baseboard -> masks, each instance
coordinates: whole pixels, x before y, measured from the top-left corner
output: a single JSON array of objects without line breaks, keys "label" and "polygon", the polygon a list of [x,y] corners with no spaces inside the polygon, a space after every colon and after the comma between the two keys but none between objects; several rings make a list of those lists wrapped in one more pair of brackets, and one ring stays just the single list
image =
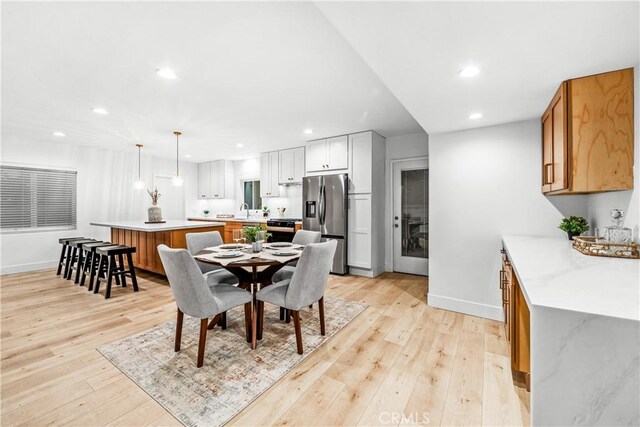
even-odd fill
[{"label": "baseboard", "polygon": [[433,307],[462,313],[474,316],[500,321],[504,321],[504,313],[501,307],[477,303],[465,300],[435,295],[433,293],[429,293],[427,298],[429,306]]},{"label": "baseboard", "polygon": [[53,261],[48,261],[33,263],[16,265],[8,266],[0,266],[0,275],[5,275],[26,272],[48,269],[56,267],[57,263],[57,260],[51,260]]},{"label": "baseboard", "polygon": [[374,278],[383,273],[384,271],[384,267],[380,266],[370,269],[356,267],[350,266],[349,269],[349,274],[359,276]]}]

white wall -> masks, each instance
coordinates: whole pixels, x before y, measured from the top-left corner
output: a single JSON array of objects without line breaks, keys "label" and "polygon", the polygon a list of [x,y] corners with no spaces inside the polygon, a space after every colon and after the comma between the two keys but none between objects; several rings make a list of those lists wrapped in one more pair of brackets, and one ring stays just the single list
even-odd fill
[{"label": "white wall", "polygon": [[394,160],[414,158],[427,156],[429,152],[429,137],[427,133],[423,132],[421,133],[411,134],[395,137],[386,138],[386,176],[385,180],[386,184],[385,193],[385,223],[384,227],[385,239],[385,271],[393,271],[393,247],[392,208],[392,161]]},{"label": "white wall", "polygon": [[620,191],[589,195],[588,198],[588,218],[592,227],[603,227],[611,224],[610,211],[615,208],[622,209],[625,213],[625,219],[624,224],[633,230],[635,241],[640,243],[640,149],[640,115],[638,112],[640,108],[640,67],[636,66],[634,70],[634,78],[635,82],[634,89],[635,120],[634,129],[634,189],[627,191]]},{"label": "white wall", "polygon": [[430,256],[429,305],[498,320],[502,318],[501,300],[498,282],[500,263],[501,236],[509,234],[567,236],[556,227],[565,215],[587,216],[587,196],[566,196],[544,197],[540,187],[540,121],[536,119],[527,121],[457,132],[430,135],[429,142],[430,181],[429,216]]},{"label": "white wall", "polygon": [[[133,148],[130,152],[109,150],[52,142],[28,142],[2,139],[2,163],[44,167],[71,169],[77,171],[77,229],[60,231],[13,233],[5,233],[0,236],[0,274],[34,270],[55,266],[60,252],[59,237],[81,236],[104,240],[110,240],[109,228],[89,226],[89,222],[100,221],[137,220],[144,221],[147,217],[147,209],[151,204],[150,199],[145,190],[135,190],[133,184],[137,177],[137,152]],[[143,148],[142,165],[142,179],[151,189],[154,174],[175,175],[175,161],[145,156]],[[196,197],[197,173],[196,164],[183,162],[180,166],[181,174],[184,178],[184,206],[188,206]],[[159,203],[160,207],[169,202],[161,197]]]}]

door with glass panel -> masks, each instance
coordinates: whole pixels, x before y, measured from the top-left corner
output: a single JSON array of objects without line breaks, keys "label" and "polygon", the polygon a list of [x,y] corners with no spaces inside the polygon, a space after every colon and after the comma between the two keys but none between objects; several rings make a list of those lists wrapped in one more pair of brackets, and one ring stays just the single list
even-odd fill
[{"label": "door with glass panel", "polygon": [[392,212],[394,252],[393,263],[393,271],[421,275],[428,275],[428,187],[429,180],[428,159],[419,159],[393,162],[393,208]]}]

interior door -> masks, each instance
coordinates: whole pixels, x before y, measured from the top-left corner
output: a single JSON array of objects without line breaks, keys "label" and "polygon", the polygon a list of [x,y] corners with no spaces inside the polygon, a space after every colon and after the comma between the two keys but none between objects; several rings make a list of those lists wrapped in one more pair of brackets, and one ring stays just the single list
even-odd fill
[{"label": "interior door", "polygon": [[184,197],[184,186],[174,186],[171,181],[173,177],[164,175],[154,175],[154,188],[157,188],[161,196],[158,202],[159,207],[161,207],[162,211],[163,220],[185,220]]},{"label": "interior door", "polygon": [[393,166],[393,249],[394,257],[393,267],[394,271],[419,275],[428,275],[428,184],[429,180],[427,159],[418,159],[396,162]]}]

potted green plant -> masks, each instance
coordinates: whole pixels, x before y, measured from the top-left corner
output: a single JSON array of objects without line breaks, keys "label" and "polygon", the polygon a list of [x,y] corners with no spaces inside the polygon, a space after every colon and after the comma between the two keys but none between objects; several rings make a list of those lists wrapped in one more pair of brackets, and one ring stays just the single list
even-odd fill
[{"label": "potted green plant", "polygon": [[209,210],[203,210],[203,213],[205,217],[208,217],[210,212]]},{"label": "potted green plant", "polygon": [[570,241],[575,237],[589,230],[589,225],[586,219],[582,217],[578,216],[570,216],[564,218],[558,227],[560,229],[566,232]]},{"label": "potted green plant", "polygon": [[254,252],[258,252],[262,250],[262,243],[272,236],[271,233],[266,232],[261,226],[256,226],[252,227],[243,227],[243,234],[247,241],[252,243],[252,249]]},{"label": "potted green plant", "polygon": [[263,206],[262,209],[263,213],[263,217],[265,217],[265,218],[269,216],[269,212],[270,212],[268,207],[267,206]]}]

